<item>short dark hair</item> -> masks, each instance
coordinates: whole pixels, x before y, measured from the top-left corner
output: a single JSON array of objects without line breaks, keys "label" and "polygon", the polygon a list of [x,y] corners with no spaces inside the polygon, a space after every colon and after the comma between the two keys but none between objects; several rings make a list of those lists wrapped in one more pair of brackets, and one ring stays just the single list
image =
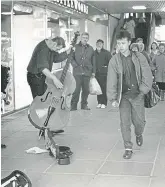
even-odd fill
[{"label": "short dark hair", "polygon": [[156,48],[158,48],[158,44],[155,42],[154,41],[151,45],[151,49],[152,49],[152,45],[155,44],[156,46]]},{"label": "short dark hair", "polygon": [[100,42],[104,44],[104,41],[100,39],[98,39],[96,43],[99,43]]},{"label": "short dark hair", "polygon": [[127,38],[129,42],[130,40],[131,42],[131,35],[128,31],[124,30],[122,30],[119,32],[120,33],[116,35],[116,39],[119,40],[120,39]]},{"label": "short dark hair", "polygon": [[88,36],[89,38],[89,33],[87,32],[83,32],[81,35],[81,36],[84,35]]},{"label": "short dark hair", "polygon": [[165,48],[165,44],[164,43],[160,43],[159,46],[160,48],[160,46],[164,46]]},{"label": "short dark hair", "polygon": [[57,46],[62,45],[64,49],[65,46],[66,48],[65,41],[62,37],[58,37],[58,36],[54,38],[53,37],[52,41],[57,43]]}]

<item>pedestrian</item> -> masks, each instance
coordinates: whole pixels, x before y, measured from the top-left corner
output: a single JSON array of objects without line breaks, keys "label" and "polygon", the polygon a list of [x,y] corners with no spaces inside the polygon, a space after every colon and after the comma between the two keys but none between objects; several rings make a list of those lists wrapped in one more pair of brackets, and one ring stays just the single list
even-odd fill
[{"label": "pedestrian", "polygon": [[140,42],[138,42],[139,48],[139,52],[143,54],[146,58],[148,62],[148,63],[151,67],[151,60],[148,53],[144,50],[144,44]]},{"label": "pedestrian", "polygon": [[59,37],[56,37],[52,39],[46,39],[40,42],[35,48],[32,55],[31,59],[27,68],[27,79],[29,86],[30,86],[33,98],[43,95],[46,90],[47,87],[45,81],[46,77],[52,79],[53,82],[56,87],[60,89],[64,87],[63,86],[61,82],[59,81],[55,75],[51,73],[53,63],[58,63],[63,61],[68,58],[67,57],[67,53],[71,52],[70,51],[70,47],[67,52],[64,52],[59,54],[58,51],[63,48],[65,47],[65,42],[63,38]]},{"label": "pedestrian", "polygon": [[165,89],[165,46],[162,42],[160,45],[159,43],[159,51],[155,56],[152,63],[152,70],[154,71],[155,79],[156,82],[160,90],[161,101],[164,101]]},{"label": "pedestrian", "polygon": [[104,48],[104,41],[100,39],[98,41],[97,39],[96,46],[95,54],[96,64],[96,78],[101,88],[102,92],[102,94],[101,95],[97,95],[97,99],[98,103],[97,108],[102,108],[102,109],[106,108],[107,104],[106,88],[107,80],[107,76],[108,66],[111,56],[110,52],[105,49]]},{"label": "pedestrian", "polygon": [[73,74],[76,81],[76,88],[72,96],[71,105],[71,111],[73,111],[77,110],[77,105],[79,101],[80,92],[82,89],[81,98],[81,109],[86,110],[90,110],[90,108],[88,106],[88,101],[87,101],[89,93],[89,82],[91,77],[95,77],[96,68],[95,66],[95,62],[94,49],[88,44],[89,38],[89,34],[86,32],[85,32],[81,34],[81,41],[75,46],[75,50],[73,54],[73,58],[71,63],[73,67]]},{"label": "pedestrian", "polygon": [[131,141],[131,124],[133,123],[135,131],[136,140],[137,146],[142,146],[143,142],[143,136],[142,136],[144,129],[145,123],[144,94],[147,94],[150,90],[152,86],[152,75],[151,70],[145,57],[141,53],[137,52],[131,52],[129,49],[131,43],[131,39],[130,34],[126,31],[120,31],[117,37],[117,43],[120,52],[112,57],[109,63],[108,69],[107,84],[107,95],[108,99],[112,104],[113,107],[119,107],[120,115],[120,121],[121,131],[124,143],[125,151],[123,157],[125,159],[130,159],[132,156],[133,150],[132,152],[133,144]]},{"label": "pedestrian", "polygon": [[124,29],[126,29],[130,34],[132,39],[135,38],[135,29],[136,25],[134,20],[132,15],[131,17],[127,19],[125,24],[124,25]]},{"label": "pedestrian", "polygon": [[151,51],[150,56],[151,62],[153,60],[155,56],[158,52],[158,46],[156,42],[153,42],[151,45]]}]

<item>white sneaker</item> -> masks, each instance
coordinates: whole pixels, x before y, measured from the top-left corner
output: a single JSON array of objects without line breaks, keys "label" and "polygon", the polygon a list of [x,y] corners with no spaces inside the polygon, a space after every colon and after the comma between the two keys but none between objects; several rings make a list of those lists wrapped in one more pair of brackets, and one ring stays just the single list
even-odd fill
[{"label": "white sneaker", "polygon": [[102,104],[101,107],[103,109],[107,108],[106,107],[106,105]]},{"label": "white sneaker", "polygon": [[103,105],[99,104],[98,103],[97,108],[101,108],[101,106]]}]

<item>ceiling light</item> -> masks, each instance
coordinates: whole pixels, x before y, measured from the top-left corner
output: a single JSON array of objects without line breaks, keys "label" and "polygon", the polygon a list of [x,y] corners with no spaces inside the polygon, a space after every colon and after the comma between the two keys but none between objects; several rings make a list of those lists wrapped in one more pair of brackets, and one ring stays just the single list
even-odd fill
[{"label": "ceiling light", "polygon": [[145,10],[147,8],[144,6],[133,6],[132,8],[135,10]]}]

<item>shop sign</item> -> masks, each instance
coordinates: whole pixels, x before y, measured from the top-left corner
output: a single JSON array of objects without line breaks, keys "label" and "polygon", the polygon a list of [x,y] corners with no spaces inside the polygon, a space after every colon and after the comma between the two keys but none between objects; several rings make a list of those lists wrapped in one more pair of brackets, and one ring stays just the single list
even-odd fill
[{"label": "shop sign", "polygon": [[77,0],[46,0],[49,2],[53,3],[67,7],[68,7],[82,13],[88,14],[88,6],[81,2]]}]

